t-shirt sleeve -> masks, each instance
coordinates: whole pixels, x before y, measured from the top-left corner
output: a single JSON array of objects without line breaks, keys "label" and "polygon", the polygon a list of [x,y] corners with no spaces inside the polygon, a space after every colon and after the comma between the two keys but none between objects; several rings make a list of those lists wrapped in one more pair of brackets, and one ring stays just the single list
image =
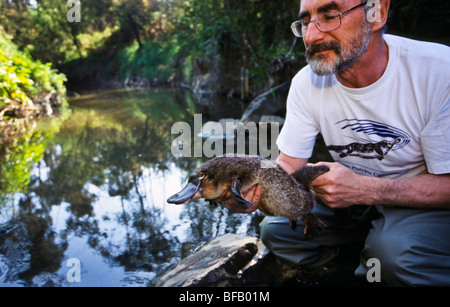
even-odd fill
[{"label": "t-shirt sleeve", "polygon": [[436,174],[450,174],[450,91],[448,88],[438,108],[433,113],[421,134],[422,145],[422,149],[427,167],[429,173]]},{"label": "t-shirt sleeve", "polygon": [[302,82],[302,71],[293,79],[287,101],[287,111],[285,123],[277,140],[277,145],[282,153],[294,158],[311,158],[316,138],[319,131],[311,113],[307,105],[305,92],[307,91],[301,86],[308,83]]}]

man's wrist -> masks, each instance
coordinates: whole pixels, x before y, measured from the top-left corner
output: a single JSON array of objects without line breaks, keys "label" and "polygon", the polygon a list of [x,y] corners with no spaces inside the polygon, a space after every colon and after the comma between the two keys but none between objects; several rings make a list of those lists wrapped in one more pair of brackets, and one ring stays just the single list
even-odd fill
[{"label": "man's wrist", "polygon": [[383,203],[382,199],[385,192],[386,181],[387,180],[375,177],[370,177],[362,176],[361,182],[363,187],[363,191],[361,194],[363,198],[360,203],[368,206],[379,205]]}]

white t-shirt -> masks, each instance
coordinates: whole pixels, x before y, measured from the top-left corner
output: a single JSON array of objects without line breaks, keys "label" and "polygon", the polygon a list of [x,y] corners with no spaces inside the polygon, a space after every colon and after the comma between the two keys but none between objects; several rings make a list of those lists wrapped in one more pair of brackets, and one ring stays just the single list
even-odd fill
[{"label": "white t-shirt", "polygon": [[384,38],[389,47],[389,61],[386,71],[378,81],[368,87],[355,89],[343,86],[334,76],[319,76],[313,73],[309,65],[300,71],[293,79],[287,103],[287,112],[286,121],[276,144],[284,154],[297,158],[311,158],[317,133],[322,133],[328,149],[335,160],[362,175],[390,178],[409,177],[424,173],[443,174],[450,173],[450,47],[443,45],[417,41],[386,34]]}]

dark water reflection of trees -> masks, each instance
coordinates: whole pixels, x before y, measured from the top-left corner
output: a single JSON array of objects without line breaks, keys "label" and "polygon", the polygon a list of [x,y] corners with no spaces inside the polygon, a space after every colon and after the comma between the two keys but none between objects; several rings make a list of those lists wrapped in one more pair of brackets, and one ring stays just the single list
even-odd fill
[{"label": "dark water reflection of trees", "polygon": [[[187,92],[162,90],[145,92],[106,91],[84,95],[71,101],[72,113],[65,119],[53,119],[36,128],[15,145],[4,150],[0,191],[0,285],[53,286],[91,285],[96,286],[152,285],[157,278],[181,259],[212,238],[227,233],[255,233],[260,215],[244,216],[231,213],[222,207],[213,207],[200,200],[181,207],[167,205],[165,199],[182,186],[189,174],[202,161],[192,158],[174,158],[170,151],[172,141],[171,126],[178,121],[192,122],[197,104]],[[70,267],[66,266],[68,258],[79,258],[81,262],[81,284],[68,283],[66,275]]]}]

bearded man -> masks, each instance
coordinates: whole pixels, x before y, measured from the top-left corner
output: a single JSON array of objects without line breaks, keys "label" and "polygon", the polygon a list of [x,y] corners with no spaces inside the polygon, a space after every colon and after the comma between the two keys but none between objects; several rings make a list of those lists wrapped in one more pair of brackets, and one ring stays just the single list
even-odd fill
[{"label": "bearded man", "polygon": [[[416,41],[384,33],[390,2],[386,0],[371,1],[349,0],[302,0],[299,19],[291,25],[294,34],[304,40],[308,65],[293,78],[287,104],[286,122],[277,142],[281,152],[277,161],[289,174],[306,165],[312,154],[317,135],[321,133],[329,151],[336,162],[318,164],[328,166],[331,171],[318,177],[312,184],[312,188],[324,204],[317,204],[313,212],[326,226],[321,236],[312,239],[304,236],[302,226],[292,231],[286,218],[266,217],[261,224],[261,238],[268,248],[278,257],[303,266],[315,266],[323,264],[337,256],[342,247],[360,242],[364,245],[355,274],[365,278],[373,263],[379,263],[381,279],[386,285],[435,286],[450,286],[450,141],[450,48],[443,45]],[[241,210],[231,201],[226,204],[230,209],[246,214],[256,210],[262,192],[259,187],[248,192],[246,198],[255,204],[248,210]],[[376,214],[366,223],[371,212]]]}]

